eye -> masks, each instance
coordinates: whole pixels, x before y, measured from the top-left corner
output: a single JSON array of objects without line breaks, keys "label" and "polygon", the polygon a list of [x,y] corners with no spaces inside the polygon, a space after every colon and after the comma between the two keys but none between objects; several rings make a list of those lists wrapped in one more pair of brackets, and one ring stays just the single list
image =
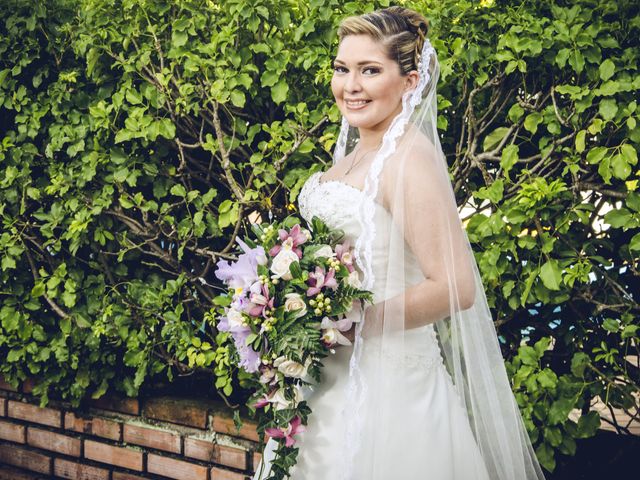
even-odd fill
[{"label": "eye", "polygon": [[[363,69],[363,73],[364,72],[370,71],[372,75],[380,72],[380,69],[375,67],[367,67]],[[342,73],[341,70],[346,70],[345,68],[341,66],[336,65],[332,68],[335,72]]]}]

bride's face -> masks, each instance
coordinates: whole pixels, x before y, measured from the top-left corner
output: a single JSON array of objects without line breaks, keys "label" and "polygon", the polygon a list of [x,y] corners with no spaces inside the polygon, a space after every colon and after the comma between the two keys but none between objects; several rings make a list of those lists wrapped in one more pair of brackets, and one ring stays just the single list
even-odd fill
[{"label": "bride's face", "polygon": [[[406,76],[401,75],[399,64],[387,57],[381,44],[368,35],[348,35],[340,42],[337,55],[334,61],[334,72],[331,83],[332,92],[341,112],[352,126],[367,129],[385,129],[388,124],[402,109],[401,101],[403,93],[417,84],[418,73],[414,70]],[[366,103],[353,103],[364,99]]]}]

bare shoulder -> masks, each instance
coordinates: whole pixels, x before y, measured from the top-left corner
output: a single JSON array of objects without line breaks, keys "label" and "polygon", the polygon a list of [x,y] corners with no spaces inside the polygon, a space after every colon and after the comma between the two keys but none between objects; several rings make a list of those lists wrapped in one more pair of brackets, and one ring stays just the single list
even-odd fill
[{"label": "bare shoulder", "polygon": [[396,150],[386,161],[382,173],[384,202],[385,206],[389,206],[393,198],[399,193],[408,194],[407,190],[415,187],[426,188],[429,184],[429,180],[433,181],[437,177],[438,170],[436,146],[425,136],[419,132],[407,141],[401,141]]}]

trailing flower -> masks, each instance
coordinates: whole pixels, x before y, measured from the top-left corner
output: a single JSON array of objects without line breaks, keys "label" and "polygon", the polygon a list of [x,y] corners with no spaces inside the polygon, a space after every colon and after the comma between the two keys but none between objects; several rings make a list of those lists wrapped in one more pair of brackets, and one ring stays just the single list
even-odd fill
[{"label": "trailing flower", "polygon": [[[358,320],[357,315],[348,315],[356,304],[372,300],[371,292],[358,289],[359,273],[355,267],[348,240],[340,243],[344,232],[329,229],[317,216],[312,219],[313,236],[295,217],[289,217],[279,224],[263,226],[252,224],[256,240],[236,238],[240,251],[236,261],[219,260],[215,274],[227,287],[227,292],[217,297],[208,318],[213,320],[218,330],[227,334],[220,337],[221,347],[230,352],[228,356],[242,374],[252,393],[247,403],[248,410],[258,418],[258,433],[279,441],[273,462],[280,467],[271,471],[287,472],[297,456],[296,435],[303,432],[311,411],[304,399],[303,386],[319,381],[323,358],[332,353],[335,346],[352,344],[344,335]],[[284,478],[281,473],[271,473],[270,480]],[[232,393],[227,388],[224,395]]]}]

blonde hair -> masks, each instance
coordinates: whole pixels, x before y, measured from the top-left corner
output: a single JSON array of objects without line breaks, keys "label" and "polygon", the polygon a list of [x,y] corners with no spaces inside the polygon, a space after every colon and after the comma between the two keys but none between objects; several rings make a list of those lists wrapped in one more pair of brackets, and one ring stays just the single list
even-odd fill
[{"label": "blonde hair", "polygon": [[340,41],[347,35],[367,34],[375,40],[381,42],[389,58],[396,61],[400,68],[401,75],[406,75],[412,70],[416,70],[422,48],[427,36],[429,28],[428,20],[421,14],[413,10],[398,5],[368,13],[344,18],[339,26],[337,34]]}]

